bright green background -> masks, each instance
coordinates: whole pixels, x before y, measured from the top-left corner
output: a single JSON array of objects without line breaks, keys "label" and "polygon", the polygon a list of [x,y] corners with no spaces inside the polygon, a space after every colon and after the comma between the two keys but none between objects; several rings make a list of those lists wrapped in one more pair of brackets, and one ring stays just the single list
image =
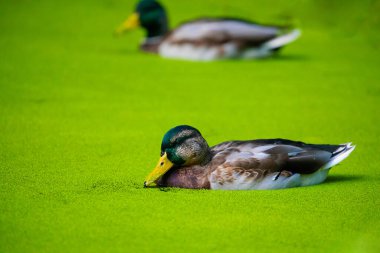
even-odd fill
[{"label": "bright green background", "polygon": [[[244,17],[266,22],[282,22],[294,18],[304,31],[302,37],[284,50],[279,58],[259,61],[229,61],[210,63],[200,63],[169,60],[138,52],[137,46],[144,33],[136,31],[120,39],[112,38],[112,30],[131,12],[134,2],[118,0],[79,1],[19,0],[0,2],[0,252],[354,252],[380,252],[379,114],[380,98],[380,1],[374,1],[234,1],[220,0],[165,1],[173,25],[190,18],[207,15],[224,15]],[[353,141],[358,147],[347,160],[332,170],[326,183],[311,187],[272,191],[219,191],[167,189],[142,189],[143,180],[159,158],[161,138],[168,129],[179,124],[189,124],[198,128],[211,145],[227,140],[281,137],[318,143],[341,143]]]}]

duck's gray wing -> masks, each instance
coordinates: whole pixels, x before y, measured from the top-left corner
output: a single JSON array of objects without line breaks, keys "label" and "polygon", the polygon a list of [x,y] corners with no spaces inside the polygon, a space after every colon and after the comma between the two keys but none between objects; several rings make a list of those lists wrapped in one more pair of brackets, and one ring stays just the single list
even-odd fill
[{"label": "duck's gray wing", "polygon": [[221,44],[231,42],[239,43],[243,46],[258,46],[280,35],[283,29],[275,26],[266,26],[243,20],[224,18],[203,18],[182,24],[171,32],[166,39],[166,41],[175,44],[191,43],[195,44],[206,45]]},{"label": "duck's gray wing", "polygon": [[[211,164],[211,172],[209,178],[211,189],[249,189],[280,188],[285,179],[289,177],[294,173],[283,170],[283,166],[287,159],[286,154],[269,154],[262,152],[257,153],[243,149],[235,148],[227,148],[222,151],[216,153],[213,158]],[[272,185],[264,184],[262,183],[271,180],[278,175],[282,175],[281,184]]]},{"label": "duck's gray wing", "polygon": [[259,139],[251,141],[248,141],[256,145],[284,145],[293,146],[307,150],[313,149],[318,150],[323,150],[328,152],[333,153],[341,148],[345,148],[346,144],[335,145],[327,144],[309,144],[299,141],[294,141],[286,139],[277,138],[275,139]]},{"label": "duck's gray wing", "polygon": [[308,174],[312,173],[318,170],[328,163],[331,158],[333,154],[330,152],[325,150],[312,148],[303,148],[291,145],[277,145],[272,148],[265,151],[266,154],[276,155],[277,154],[283,154],[283,163],[281,166],[281,170],[289,171],[293,173]]},{"label": "duck's gray wing", "polygon": [[[287,160],[283,166],[283,169],[290,171],[294,173],[307,174],[313,173],[320,169],[328,169],[334,166],[342,161],[349,156],[350,153],[355,149],[355,145],[351,145],[351,143],[343,144],[339,145],[319,144],[307,144],[300,142],[296,142],[296,144],[290,145],[281,145],[276,144],[272,146],[274,147],[265,151],[269,154],[274,153],[272,154],[285,153],[287,156]],[[289,143],[292,141],[279,139],[283,143]]]},{"label": "duck's gray wing", "polygon": [[[212,148],[212,150],[216,153],[234,149],[241,152],[251,152],[254,157],[260,155],[261,159],[260,162],[267,165],[271,164],[276,164],[276,169],[265,167],[265,171],[289,171],[293,173],[308,174],[312,173],[325,166],[325,167],[332,166],[341,161],[337,158],[342,156],[345,152],[351,152],[354,147],[349,144],[336,145],[322,144],[307,144],[302,142],[283,139],[259,139],[261,140],[247,141],[234,141],[222,143]],[[349,155],[348,154],[343,159]]]}]

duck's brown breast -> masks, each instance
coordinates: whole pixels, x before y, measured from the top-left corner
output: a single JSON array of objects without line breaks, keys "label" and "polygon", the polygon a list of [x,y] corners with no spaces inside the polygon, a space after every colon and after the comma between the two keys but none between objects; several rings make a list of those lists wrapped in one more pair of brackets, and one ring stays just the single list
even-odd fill
[{"label": "duck's brown breast", "polygon": [[191,166],[189,167],[173,168],[165,174],[161,180],[158,183],[159,186],[170,187],[174,187],[194,189],[210,189],[210,184],[208,176],[208,168],[200,166]]}]

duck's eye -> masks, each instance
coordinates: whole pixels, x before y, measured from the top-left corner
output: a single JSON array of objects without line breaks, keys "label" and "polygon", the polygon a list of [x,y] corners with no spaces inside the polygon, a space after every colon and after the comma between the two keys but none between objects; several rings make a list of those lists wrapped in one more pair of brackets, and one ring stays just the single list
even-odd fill
[{"label": "duck's eye", "polygon": [[164,162],[162,162],[161,161],[160,166],[163,166],[164,164]]}]

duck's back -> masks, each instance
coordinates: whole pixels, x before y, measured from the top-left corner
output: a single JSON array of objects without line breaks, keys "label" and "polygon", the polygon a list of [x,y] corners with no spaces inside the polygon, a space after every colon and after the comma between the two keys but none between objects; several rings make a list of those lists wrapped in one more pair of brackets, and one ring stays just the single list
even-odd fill
[{"label": "duck's back", "polygon": [[284,33],[284,29],[280,27],[259,25],[248,21],[236,19],[211,19],[208,18],[204,19],[199,19],[189,22],[183,24],[169,33],[159,48],[159,52],[162,56],[170,58],[182,58],[192,60],[211,60],[227,58],[255,58],[267,56],[274,48],[269,47],[265,48],[261,47],[266,43],[276,38]]},{"label": "duck's back", "polygon": [[174,30],[170,36],[170,40],[174,43],[179,43],[183,41],[196,41],[199,43],[218,43],[235,40],[247,40],[258,45],[265,41],[275,37],[279,32],[279,27],[263,26],[257,24],[235,19],[198,19],[191,22],[185,23]]}]

